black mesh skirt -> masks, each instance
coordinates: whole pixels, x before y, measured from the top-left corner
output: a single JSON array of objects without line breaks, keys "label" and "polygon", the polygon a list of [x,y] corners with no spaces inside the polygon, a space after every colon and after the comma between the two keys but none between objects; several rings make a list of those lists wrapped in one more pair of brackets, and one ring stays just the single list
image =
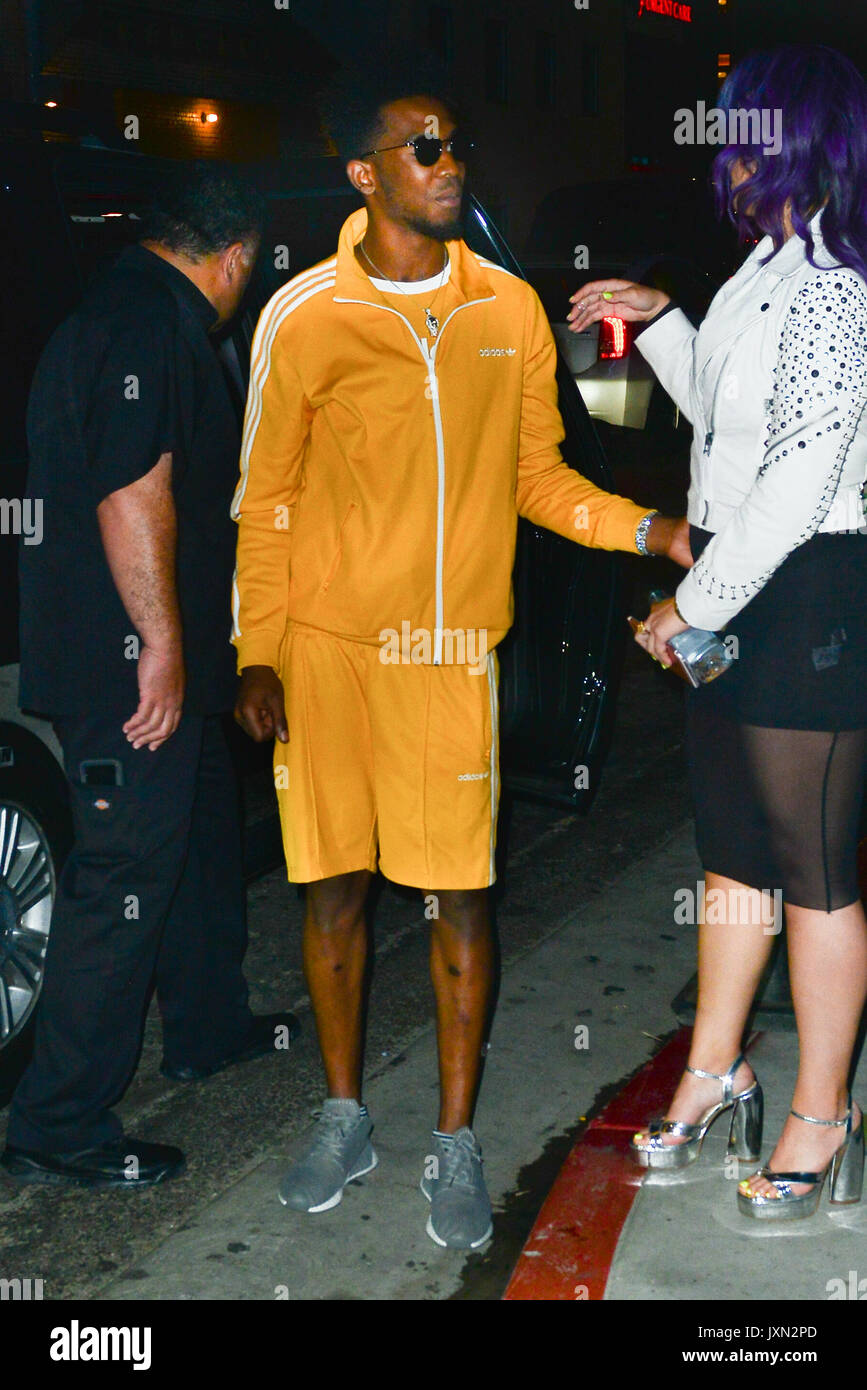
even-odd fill
[{"label": "black mesh skirt", "polygon": [[[704,869],[757,889],[782,891],[784,902],[829,913],[860,898],[856,862],[864,779],[867,772],[867,537],[856,534],[822,534],[797,549],[725,630],[726,639],[736,638],[734,666],[709,685],[687,694],[687,750],[699,855]],[[696,559],[711,536],[691,527],[692,552]]]}]

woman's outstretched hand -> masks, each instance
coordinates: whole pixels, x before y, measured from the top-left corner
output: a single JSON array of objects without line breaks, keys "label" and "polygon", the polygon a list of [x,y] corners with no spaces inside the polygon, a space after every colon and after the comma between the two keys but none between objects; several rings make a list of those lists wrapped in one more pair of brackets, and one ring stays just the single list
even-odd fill
[{"label": "woman's outstretched hand", "polygon": [[569,299],[573,307],[567,316],[567,322],[572,332],[581,332],[593,322],[608,316],[615,316],[631,322],[642,322],[651,318],[670,302],[669,296],[657,289],[622,279],[607,279],[588,282]]}]

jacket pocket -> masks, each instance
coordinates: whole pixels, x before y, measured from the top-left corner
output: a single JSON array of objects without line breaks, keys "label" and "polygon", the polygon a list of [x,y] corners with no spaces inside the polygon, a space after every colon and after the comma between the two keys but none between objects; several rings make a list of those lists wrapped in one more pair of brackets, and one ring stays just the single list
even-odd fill
[{"label": "jacket pocket", "polygon": [[320,588],[321,593],[326,593],[340,566],[343,553],[343,542],[346,527],[356,507],[355,501],[351,502],[338,531],[338,543],[333,557]]}]

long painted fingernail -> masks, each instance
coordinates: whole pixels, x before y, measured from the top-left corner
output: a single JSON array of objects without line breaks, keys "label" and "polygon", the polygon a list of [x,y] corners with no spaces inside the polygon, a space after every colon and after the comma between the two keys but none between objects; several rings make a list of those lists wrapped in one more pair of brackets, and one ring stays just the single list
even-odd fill
[{"label": "long painted fingernail", "polygon": [[606,300],[609,300],[613,299],[613,292],[607,291],[603,291],[605,292],[601,292],[601,297]]}]

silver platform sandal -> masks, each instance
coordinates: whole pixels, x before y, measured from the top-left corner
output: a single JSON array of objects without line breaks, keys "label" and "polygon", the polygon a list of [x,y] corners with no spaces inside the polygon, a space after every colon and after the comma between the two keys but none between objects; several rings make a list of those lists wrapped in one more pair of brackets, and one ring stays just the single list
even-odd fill
[{"label": "silver platform sandal", "polygon": [[[706,1132],[721,1113],[731,1108],[732,1114],[727,1153],[745,1162],[756,1162],[760,1153],[763,1123],[763,1091],[756,1079],[746,1091],[733,1095],[733,1076],[745,1058],[741,1053],[723,1076],[687,1065],[687,1072],[702,1078],[718,1080],[722,1085],[722,1097],[719,1103],[709,1108],[696,1124],[660,1119],[653,1120],[648,1127],[647,1138],[641,1133],[635,1135],[630,1146],[633,1159],[642,1166],[655,1169],[675,1169],[687,1166],[698,1158]],[[663,1142],[663,1135],[684,1136],[684,1143],[670,1145]]]},{"label": "silver platform sandal", "polygon": [[[844,1140],[822,1172],[778,1172],[765,1165],[758,1174],[771,1182],[779,1195],[774,1197],[751,1192],[751,1179],[744,1179],[739,1185],[737,1196],[738,1207],[747,1217],[769,1220],[793,1220],[811,1216],[817,1209],[826,1177],[830,1174],[829,1199],[833,1205],[853,1204],[861,1201],[864,1163],[864,1136],[863,1113],[857,1126],[853,1126],[853,1108],[850,1094],[846,1116],[839,1120],[822,1120],[791,1110],[791,1114],[805,1122],[826,1127],[846,1127]],[[802,1194],[793,1194],[791,1183],[811,1183],[811,1190]]]}]

